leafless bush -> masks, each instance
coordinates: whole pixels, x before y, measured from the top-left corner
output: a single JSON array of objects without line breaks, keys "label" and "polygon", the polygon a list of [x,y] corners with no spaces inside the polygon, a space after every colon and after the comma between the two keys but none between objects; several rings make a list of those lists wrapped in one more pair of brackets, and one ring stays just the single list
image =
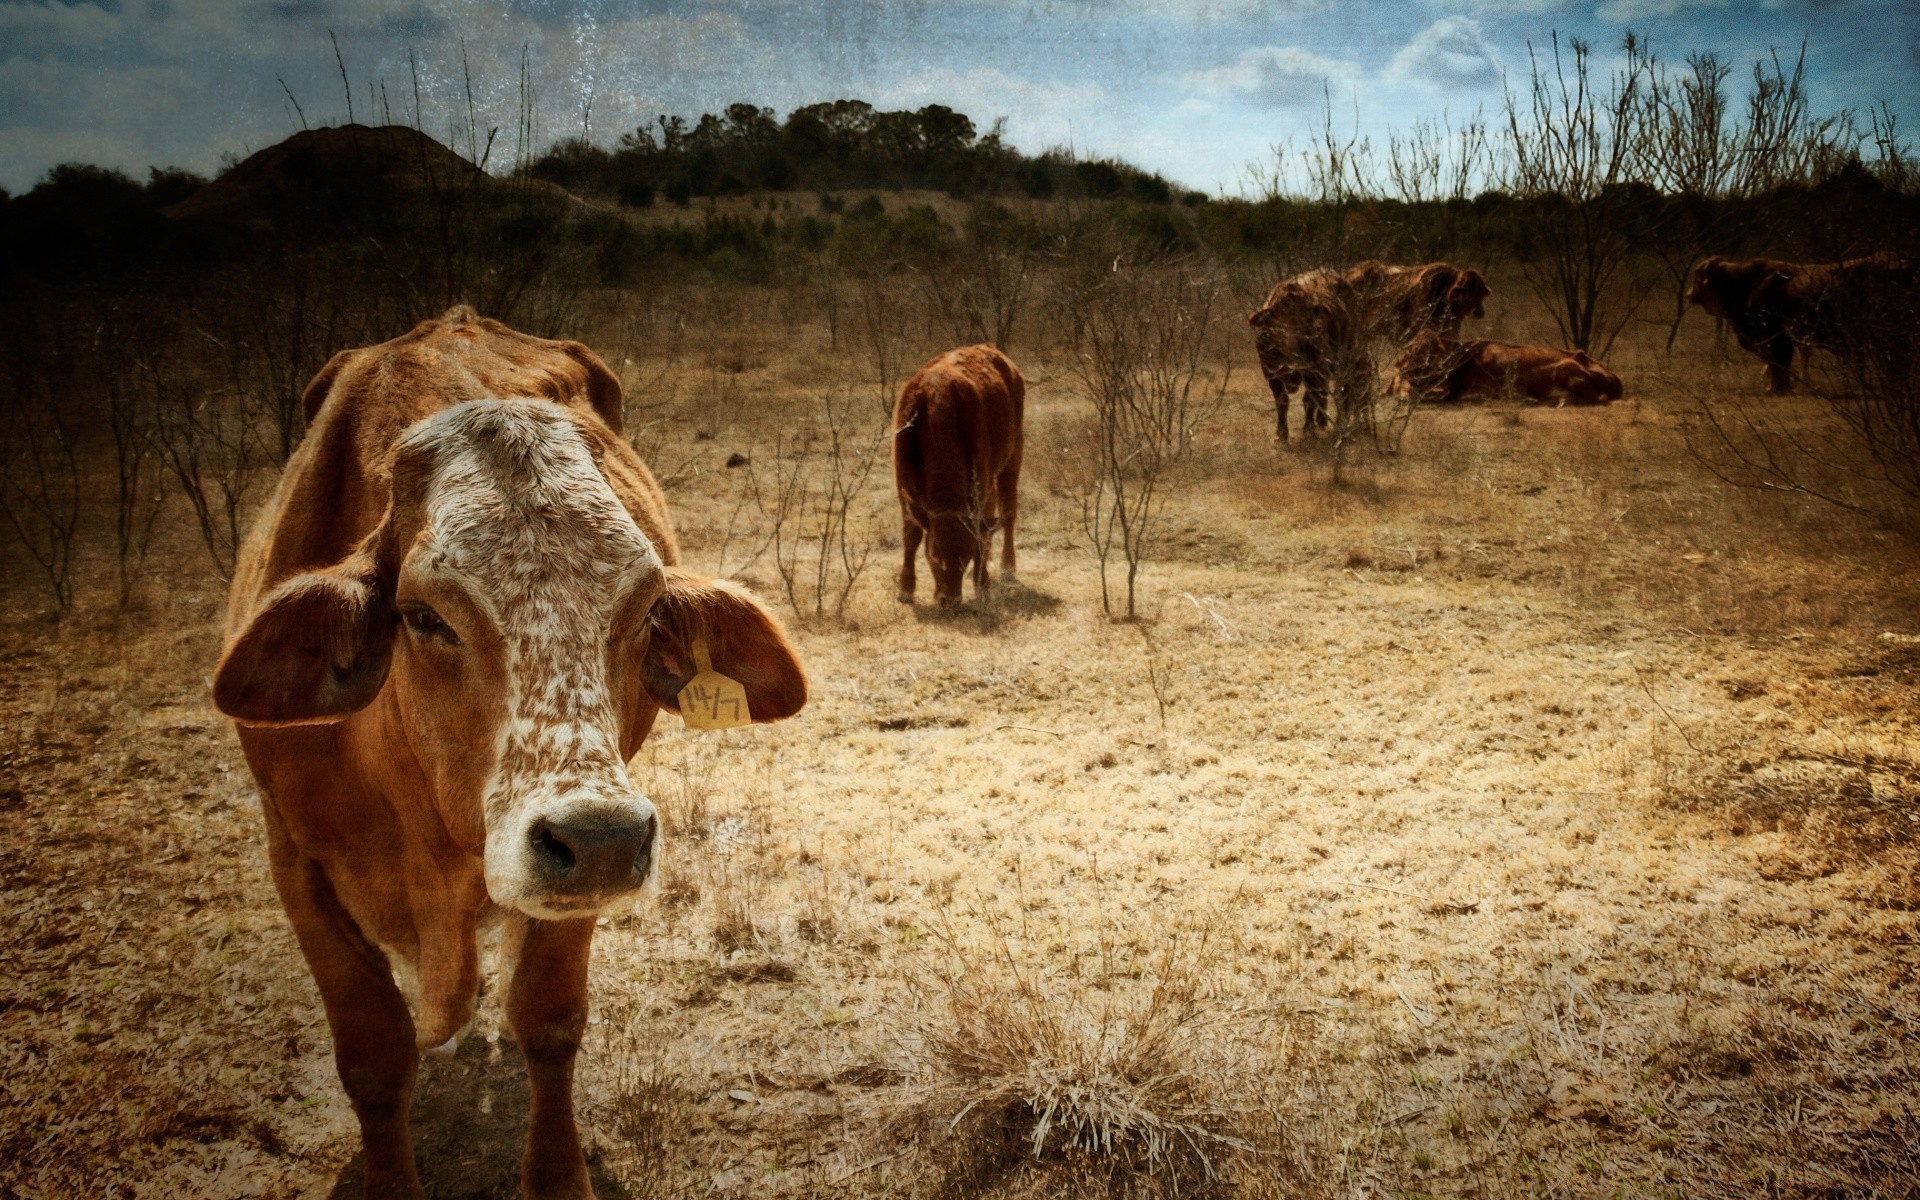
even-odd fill
[{"label": "leafless bush", "polygon": [[10,394],[0,410],[0,514],[46,578],[59,611],[72,607],[74,552],[81,517],[81,484],[71,397],[62,395],[43,371],[20,370],[18,366],[8,381]]},{"label": "leafless bush", "polygon": [[852,391],[837,397],[828,393],[819,402],[823,431],[809,431],[791,442],[777,434],[769,467],[747,466],[750,495],[771,530],[770,543],[785,596],[796,613],[816,617],[843,615],[852,591],[869,560],[874,543],[864,533],[867,494],[887,433],[883,423],[866,428]]},{"label": "leafless bush", "polygon": [[1032,291],[1039,260],[1033,233],[996,204],[978,208],[969,220],[966,244],[935,271],[920,271],[915,277],[933,324],[955,343],[989,342],[1006,351]]},{"label": "leafless bush", "polygon": [[[187,370],[155,353],[139,365],[154,402],[157,439],[163,461],[192,508],[205,548],[222,579],[231,579],[242,537],[242,521],[259,475],[273,460],[263,433],[270,422],[260,407],[260,396],[236,383],[224,388],[191,384]],[[209,336],[201,340],[221,349]]]},{"label": "leafless bush", "polygon": [[882,410],[890,415],[900,386],[907,373],[907,343],[903,298],[898,285],[884,268],[873,268],[860,273],[855,280],[856,318],[878,385],[878,396]]},{"label": "leafless bush", "polygon": [[94,353],[114,455],[114,524],[118,605],[125,609],[141,576],[159,516],[166,499],[162,450],[158,440],[157,410],[151,392],[144,386],[134,362],[134,339],[124,321],[111,318],[96,331]]},{"label": "leafless bush", "polygon": [[1084,333],[1074,366],[1091,409],[1090,449],[1080,497],[1081,527],[1100,573],[1103,611],[1111,618],[1117,605],[1109,570],[1117,558],[1125,563],[1125,619],[1135,618],[1138,574],[1153,545],[1158,520],[1177,471],[1187,458],[1196,432],[1224,403],[1233,360],[1223,355],[1218,371],[1209,368],[1209,357],[1219,346],[1213,335],[1224,308],[1219,281],[1187,264],[1156,271],[1117,260],[1109,272],[1077,294],[1075,323]]},{"label": "leafless bush", "polygon": [[1642,184],[1641,162],[1650,58],[1632,34],[1626,39],[1624,65],[1607,80],[1595,79],[1588,42],[1571,38],[1564,49],[1556,33],[1549,64],[1530,54],[1530,81],[1524,97],[1506,96],[1504,150],[1508,169],[1507,190],[1517,198],[1533,201],[1531,245],[1520,255],[1522,272],[1557,324],[1566,345],[1602,356],[1651,291],[1654,279],[1643,267],[1635,236],[1652,190]]}]

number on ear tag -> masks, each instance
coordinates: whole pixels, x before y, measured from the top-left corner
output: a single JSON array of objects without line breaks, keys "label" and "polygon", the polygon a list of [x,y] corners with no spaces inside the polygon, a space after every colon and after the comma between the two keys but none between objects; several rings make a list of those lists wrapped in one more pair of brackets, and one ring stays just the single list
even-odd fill
[{"label": "number on ear tag", "polygon": [[677,703],[686,726],[691,729],[702,730],[735,728],[751,724],[751,717],[746,690],[743,684],[713,669],[705,638],[696,638],[693,644],[693,654],[697,672],[678,694]]}]

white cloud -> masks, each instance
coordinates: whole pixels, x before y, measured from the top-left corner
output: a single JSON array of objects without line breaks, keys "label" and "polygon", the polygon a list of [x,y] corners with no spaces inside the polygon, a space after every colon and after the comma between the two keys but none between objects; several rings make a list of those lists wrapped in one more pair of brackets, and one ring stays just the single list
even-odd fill
[{"label": "white cloud", "polygon": [[1484,38],[1478,21],[1470,17],[1456,15],[1443,18],[1417,34],[1394,56],[1387,73],[1396,78],[1442,90],[1484,86],[1496,82],[1500,76],[1499,66],[1492,50]]},{"label": "white cloud", "polygon": [[1182,80],[1188,88],[1211,94],[1235,97],[1269,108],[1309,107],[1320,103],[1331,84],[1346,84],[1358,78],[1359,69],[1352,61],[1321,56],[1296,47],[1269,46],[1247,50],[1233,64],[1187,73]]},{"label": "white cloud", "polygon": [[1607,0],[1596,9],[1595,16],[1605,21],[1628,22],[1655,18],[1670,17],[1688,8],[1718,8],[1726,6],[1727,0]]}]

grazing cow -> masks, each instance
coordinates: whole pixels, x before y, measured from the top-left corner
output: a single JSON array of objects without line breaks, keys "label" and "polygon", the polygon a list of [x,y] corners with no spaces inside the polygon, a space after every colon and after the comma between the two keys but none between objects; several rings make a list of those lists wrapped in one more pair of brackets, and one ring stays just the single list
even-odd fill
[{"label": "grazing cow", "polygon": [[1804,264],[1768,259],[1732,261],[1713,255],[1695,267],[1687,300],[1731,325],[1740,346],[1763,360],[1767,393],[1782,394],[1791,391],[1791,367],[1797,349],[1803,358],[1815,348],[1838,350],[1859,331],[1848,328],[1864,318],[1870,331],[1886,301],[1903,300],[1910,304],[1920,280],[1920,261],[1903,255],[1885,253],[1833,263]]},{"label": "grazing cow", "polygon": [[892,419],[892,455],[903,520],[903,564],[899,580],[899,601],[912,603],[916,587],[916,558],[924,537],[938,605],[951,606],[961,602],[963,576],[971,564],[976,595],[984,595],[990,585],[986,562],[994,529],[1003,531],[1001,572],[1008,581],[1014,576],[1018,485],[1023,452],[1024,379],[1018,368],[994,346],[983,344],[952,350],[929,360],[904,386]]},{"label": "grazing cow", "polygon": [[1623,395],[1619,377],[1583,352],[1481,339],[1457,342],[1430,331],[1416,339],[1402,355],[1396,367],[1401,382],[1417,397],[1438,402],[1453,402],[1518,394],[1540,403],[1590,405],[1609,403]]},{"label": "grazing cow", "polygon": [[1394,267],[1369,260],[1344,271],[1320,267],[1277,283],[1262,307],[1249,315],[1261,367],[1275,401],[1277,439],[1288,440],[1289,395],[1296,388],[1303,388],[1304,431],[1329,428],[1329,397],[1338,381],[1373,368],[1365,356],[1366,344],[1378,338],[1400,345],[1428,330],[1456,338],[1465,318],[1484,316],[1484,301],[1492,292],[1480,272],[1443,263]]},{"label": "grazing cow", "polygon": [[587,1021],[586,977],[596,912],[646,883],[660,853],[656,811],[625,770],[661,710],[677,711],[683,687],[710,668],[742,684],[752,721],[781,720],[803,707],[808,684],[795,652],[769,613],[742,589],[682,571],[663,493],[622,436],[620,383],[586,346],[527,337],[460,306],[391,342],[335,355],[304,393],[310,428],[246,545],[232,588],[224,653],[213,681],[215,705],[233,719],[263,801],[273,879],[326,1007],[340,1077],[361,1125],[367,1197],[421,1196],[406,1118],[420,1049],[451,1048],[473,1017],[478,982],[477,927],[504,922],[505,1015],[528,1064],[532,1102],[521,1184],[529,1197],[592,1196],[572,1108],[572,1066]]}]

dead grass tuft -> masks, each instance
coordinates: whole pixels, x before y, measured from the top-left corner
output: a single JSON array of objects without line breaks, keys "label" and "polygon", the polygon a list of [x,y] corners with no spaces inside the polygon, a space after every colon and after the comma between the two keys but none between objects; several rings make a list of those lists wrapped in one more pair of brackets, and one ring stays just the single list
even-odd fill
[{"label": "dead grass tuft", "polygon": [[1238,1115],[1218,1074],[1209,1068],[1203,1033],[1217,1015],[1203,989],[1204,972],[1165,949],[1146,979],[1067,988],[1020,966],[1004,945],[994,957],[962,962],[939,978],[943,1022],[921,1029],[933,1079],[919,1113],[936,1134],[952,1135],[943,1155],[950,1184],[976,1186],[1022,1171],[1098,1184],[1103,1194],[1192,1195],[1221,1184],[1227,1164],[1253,1148],[1236,1130]]}]

